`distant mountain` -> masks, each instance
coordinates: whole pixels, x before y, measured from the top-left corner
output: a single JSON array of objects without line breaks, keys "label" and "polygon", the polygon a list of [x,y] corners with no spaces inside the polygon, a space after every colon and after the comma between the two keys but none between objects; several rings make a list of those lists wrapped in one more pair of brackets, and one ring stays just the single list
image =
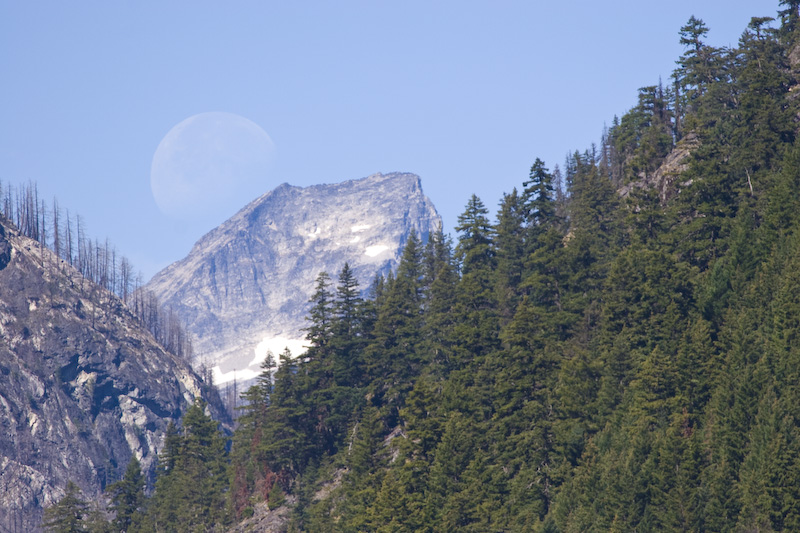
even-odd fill
[{"label": "distant mountain", "polygon": [[207,397],[214,418],[225,417],[218,395],[206,387],[186,361],[167,353],[115,295],[88,281],[74,269],[38,243],[21,235],[0,215],[0,531],[37,531],[43,508],[59,500],[68,481],[73,481],[91,498],[122,475],[133,453],[151,479],[168,422],[178,420],[196,397]]},{"label": "distant mountain", "polygon": [[423,193],[419,176],[407,173],[390,173],[334,184],[299,187],[283,184],[252,202],[230,219],[198,241],[188,256],[158,273],[147,285],[165,306],[171,307],[183,321],[193,336],[195,354],[215,370],[217,381],[253,378],[259,370],[259,364],[268,348],[277,353],[288,345],[296,353],[303,345],[305,318],[316,277],[325,270],[334,280],[347,261],[365,291],[377,274],[386,274],[396,265],[408,236],[413,229],[422,239],[441,226],[441,219],[430,200]]}]

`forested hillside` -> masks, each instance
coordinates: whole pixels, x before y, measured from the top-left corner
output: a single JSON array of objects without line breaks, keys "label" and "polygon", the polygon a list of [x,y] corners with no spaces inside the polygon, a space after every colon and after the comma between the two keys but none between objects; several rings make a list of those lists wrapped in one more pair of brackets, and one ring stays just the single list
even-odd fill
[{"label": "forested hillside", "polygon": [[[569,155],[561,169],[536,159],[519,189],[506,193],[495,216],[475,195],[468,199],[454,241],[441,233],[424,242],[411,237],[396,273],[375,281],[370,299],[362,299],[347,264],[335,278],[320,273],[309,319],[309,351],[298,360],[285,353],[266,361],[260,383],[248,390],[228,455],[199,412],[172,434],[153,498],[139,503],[131,529],[177,531],[220,528],[269,509],[290,509],[283,527],[290,531],[800,531],[800,213],[800,146],[796,143],[798,120],[800,0],[783,0],[777,20],[754,17],[734,49],[707,45],[705,24],[693,16],[679,32],[684,51],[669,82],[641,88],[636,105],[608,128],[599,146]],[[208,486],[200,501],[195,483],[228,462],[228,483]]]}]

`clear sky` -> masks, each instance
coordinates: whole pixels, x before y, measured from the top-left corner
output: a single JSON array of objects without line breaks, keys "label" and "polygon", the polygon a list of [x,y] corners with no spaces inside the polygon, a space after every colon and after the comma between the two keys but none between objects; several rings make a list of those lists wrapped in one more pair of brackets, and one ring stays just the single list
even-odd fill
[{"label": "clear sky", "polygon": [[[148,277],[187,254],[195,240],[236,211],[187,221],[161,213],[151,191],[150,172],[155,151],[172,127],[201,112],[236,113],[262,128],[275,144],[271,163],[263,178],[262,193],[284,182],[300,186],[359,178],[378,172],[406,171],[421,175],[423,188],[444,218],[445,230],[451,232],[471,193],[479,195],[494,214],[502,193],[520,186],[537,156],[552,169],[569,151],[582,150],[599,141],[603,126],[635,105],[637,88],[668,80],[682,49],[677,32],[692,14],[704,20],[710,29],[707,42],[716,46],[735,45],[752,16],[776,16],[779,0],[701,0],[588,2],[516,1],[251,1],[37,1],[0,0],[0,180],[4,185],[35,181],[45,198],[57,197],[61,205],[82,216],[92,237],[111,240]],[[241,206],[255,197],[246,191]]]}]

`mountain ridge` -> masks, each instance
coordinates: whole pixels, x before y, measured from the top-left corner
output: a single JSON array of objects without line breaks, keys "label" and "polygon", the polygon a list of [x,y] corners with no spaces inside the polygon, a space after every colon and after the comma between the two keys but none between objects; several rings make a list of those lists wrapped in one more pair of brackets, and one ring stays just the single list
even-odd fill
[{"label": "mountain ridge", "polygon": [[364,292],[377,274],[386,274],[396,265],[411,230],[424,238],[441,227],[441,219],[430,200],[423,194],[420,176],[409,173],[394,172],[387,174],[376,173],[362,179],[300,187],[284,183],[255,199],[226,221],[200,238],[186,257],[170,265],[155,275],[146,286],[167,306],[173,309],[187,326],[200,359],[209,367],[216,367],[217,381],[225,381],[235,374],[247,380],[257,374],[258,364],[268,349],[277,352],[288,346],[296,353],[303,349],[305,317],[315,278],[323,270],[334,276],[348,261]]},{"label": "mountain ridge", "polygon": [[210,412],[219,420],[227,419],[219,398],[193,371],[188,361],[167,352],[114,294],[85,279],[79,272],[41,244],[23,235],[0,215],[0,345],[0,467],[0,509],[0,529],[38,531],[42,509],[60,498],[68,481],[73,481],[88,495],[97,495],[110,483],[120,478],[131,456],[135,455],[151,482],[169,421],[176,422],[197,397],[207,399]]}]

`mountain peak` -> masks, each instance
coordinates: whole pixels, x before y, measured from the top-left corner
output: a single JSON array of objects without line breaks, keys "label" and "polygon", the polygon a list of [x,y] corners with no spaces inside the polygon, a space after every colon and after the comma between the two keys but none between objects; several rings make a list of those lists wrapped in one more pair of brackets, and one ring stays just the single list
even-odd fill
[{"label": "mountain peak", "polygon": [[423,192],[420,177],[411,173],[393,172],[388,174],[376,173],[364,178],[335,183],[301,187],[283,184],[255,199],[228,220],[199,239],[187,257],[159,272],[147,285],[163,303],[177,312],[193,336],[195,351],[203,363],[216,368],[217,380],[248,379],[256,375],[267,349],[277,352],[288,346],[296,354],[303,349],[305,319],[316,276],[326,270],[333,278],[347,261],[364,290],[378,274],[386,274],[396,266],[409,233],[413,230],[423,238],[441,227],[441,220],[433,205]]}]

